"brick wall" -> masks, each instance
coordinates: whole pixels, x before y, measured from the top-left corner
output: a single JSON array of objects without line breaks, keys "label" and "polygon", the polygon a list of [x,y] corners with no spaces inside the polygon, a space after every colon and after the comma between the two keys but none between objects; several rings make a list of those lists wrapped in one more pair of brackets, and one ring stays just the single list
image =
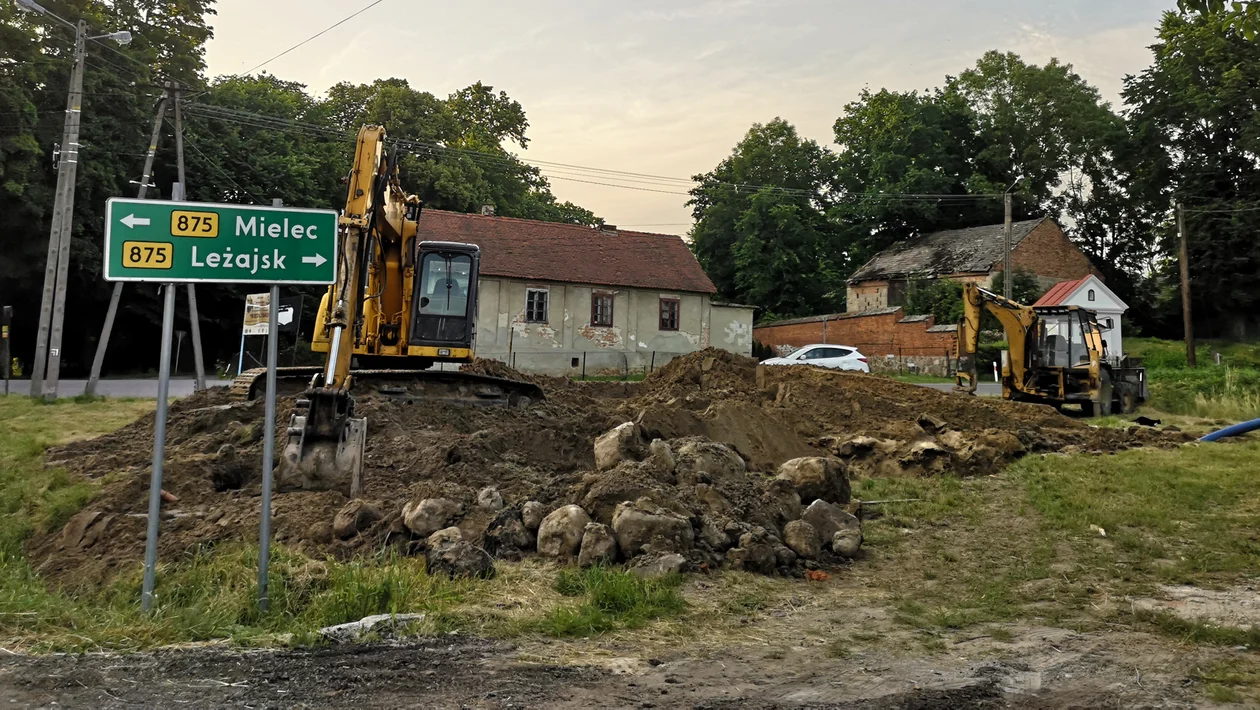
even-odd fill
[{"label": "brick wall", "polygon": [[954,331],[931,331],[935,324],[932,318],[908,320],[899,307],[858,314],[836,314],[771,323],[754,327],[753,334],[755,341],[781,349],[787,349],[823,342],[854,346],[870,358],[887,356],[921,356],[942,357],[955,354],[957,336]]},{"label": "brick wall", "polygon": [[873,280],[847,286],[846,312],[855,313],[884,308],[888,306],[888,281]]},{"label": "brick wall", "polygon": [[[1079,279],[1090,274],[1102,275],[1053,220],[1046,220],[1025,237],[1015,248],[1012,254],[1013,267],[1018,271],[1024,270],[1036,276],[1040,286],[1048,288],[1061,281]],[[999,260],[994,269],[994,275],[1002,270],[1003,265]]]}]

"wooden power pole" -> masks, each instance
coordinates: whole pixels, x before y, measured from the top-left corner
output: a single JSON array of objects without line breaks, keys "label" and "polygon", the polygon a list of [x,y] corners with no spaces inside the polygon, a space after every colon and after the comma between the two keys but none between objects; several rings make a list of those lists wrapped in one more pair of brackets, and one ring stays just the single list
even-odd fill
[{"label": "wooden power pole", "polygon": [[1196,367],[1196,358],[1191,305],[1191,291],[1187,239],[1185,228],[1184,205],[1179,202],[1176,206],[1176,212],[1179,247],[1179,263],[1184,333],[1186,348],[1187,365],[1191,368]]}]

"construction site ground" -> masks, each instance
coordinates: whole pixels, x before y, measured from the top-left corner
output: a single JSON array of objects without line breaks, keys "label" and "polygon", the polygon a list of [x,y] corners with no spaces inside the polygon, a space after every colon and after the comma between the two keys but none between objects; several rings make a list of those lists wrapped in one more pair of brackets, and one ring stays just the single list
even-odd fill
[{"label": "construction site ground", "polygon": [[[1181,707],[1256,702],[1260,673],[1254,580],[1259,497],[1250,475],[1260,445],[1248,439],[1212,446],[1188,443],[1213,422],[1178,419],[1152,429],[1117,418],[1095,423],[1034,406],[971,399],[880,378],[797,368],[760,372],[744,361],[710,351],[678,362],[636,385],[538,380],[549,400],[525,410],[419,409],[369,395],[360,402],[370,421],[366,493],[387,519],[345,541],[324,532],[346,500],[334,492],[287,492],[276,497],[277,565],[291,578],[343,579],[345,572],[408,575],[424,588],[419,601],[397,611],[424,614],[399,631],[353,643],[321,643],[303,613],[269,621],[240,612],[229,626],[199,626],[187,617],[212,618],[221,597],[168,602],[157,620],[135,612],[152,415],[108,434],[52,447],[43,461],[93,488],[76,516],[36,517],[19,562],[4,560],[10,591],[0,601],[0,702],[12,706],[169,706],[182,704],[289,707],[595,707]],[[619,490],[593,465],[592,440],[625,420],[667,441],[701,437],[737,450],[752,476],[770,477],[781,462],[799,455],[844,455],[865,541],[857,558],[814,566],[805,577],[786,578],[717,568],[692,571],[679,581],[682,607],[577,636],[554,625],[555,612],[574,602],[556,587],[567,566],[541,558],[498,562],[494,579],[440,582],[428,579],[387,516],[407,501],[438,494],[464,500],[491,485],[508,501],[578,502],[595,511]],[[199,579],[241,589],[238,604],[247,604],[258,519],[259,404],[237,404],[208,392],[177,402],[172,411],[161,573],[166,580]],[[638,480],[644,491],[696,505],[682,485]],[[736,515],[758,507],[734,484],[722,489]],[[473,511],[457,523],[472,536],[489,523]],[[484,363],[485,374],[515,374]],[[878,443],[854,450],[861,436]]]}]

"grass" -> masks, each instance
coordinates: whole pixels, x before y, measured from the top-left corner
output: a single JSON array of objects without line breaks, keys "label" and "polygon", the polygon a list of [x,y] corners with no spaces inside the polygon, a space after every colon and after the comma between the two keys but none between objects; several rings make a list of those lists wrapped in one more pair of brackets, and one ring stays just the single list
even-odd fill
[{"label": "grass", "polygon": [[895,375],[889,375],[892,379],[907,383],[918,384],[937,384],[954,383],[955,379],[951,378],[917,374],[899,374]]},{"label": "grass", "polygon": [[556,578],[555,589],[564,596],[582,598],[577,605],[566,604],[553,609],[533,625],[536,630],[551,636],[590,636],[617,630],[638,628],[652,620],[681,613],[686,605],[679,591],[682,581],[680,574],[657,579],[641,579],[624,571],[600,567],[593,567],[583,570],[562,570]]}]

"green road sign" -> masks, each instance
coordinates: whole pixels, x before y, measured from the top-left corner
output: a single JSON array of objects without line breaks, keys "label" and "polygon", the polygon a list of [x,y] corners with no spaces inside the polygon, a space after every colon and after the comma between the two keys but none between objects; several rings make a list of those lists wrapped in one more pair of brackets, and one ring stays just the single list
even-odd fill
[{"label": "green road sign", "polygon": [[260,282],[272,284],[329,284],[335,280],[337,247],[337,215],[336,211],[220,204],[110,198],[107,203],[105,239],[105,279],[111,281],[194,282]]}]

